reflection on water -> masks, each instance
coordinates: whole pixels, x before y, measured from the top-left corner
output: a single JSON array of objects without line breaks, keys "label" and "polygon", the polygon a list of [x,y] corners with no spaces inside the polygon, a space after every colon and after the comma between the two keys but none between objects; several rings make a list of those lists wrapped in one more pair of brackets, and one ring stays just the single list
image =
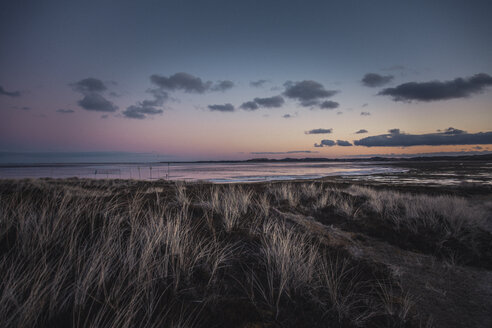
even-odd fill
[{"label": "reflection on water", "polygon": [[454,173],[438,173],[426,174],[421,172],[416,174],[414,171],[413,175],[397,174],[366,175],[348,176],[341,176],[346,181],[351,181],[376,183],[381,184],[404,185],[414,185],[412,186],[427,185],[454,186],[466,186],[470,187],[477,186],[492,186],[492,172],[484,173],[477,173],[471,172],[465,175]]},{"label": "reflection on water", "polygon": [[352,163],[345,163],[174,163],[130,164],[70,164],[46,165],[0,166],[0,178],[39,178],[43,177],[58,178],[67,178],[72,177],[102,179],[130,179],[153,180],[158,179],[181,180],[202,180],[221,183],[234,182],[250,182],[280,180],[307,179],[319,178],[332,175],[361,175],[384,173],[394,173],[407,171],[404,169],[391,167],[377,163]]}]

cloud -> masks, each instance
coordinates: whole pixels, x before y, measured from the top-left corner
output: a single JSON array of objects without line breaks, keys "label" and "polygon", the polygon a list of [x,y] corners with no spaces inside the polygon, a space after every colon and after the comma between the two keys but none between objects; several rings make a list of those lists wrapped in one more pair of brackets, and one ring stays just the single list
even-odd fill
[{"label": "cloud", "polygon": [[249,154],[260,155],[270,155],[287,154],[291,154],[308,153],[318,153],[317,151],[301,150],[297,151],[293,151],[279,152],[252,152]]},{"label": "cloud", "polygon": [[163,110],[152,107],[145,107],[137,106],[131,105],[133,106],[129,106],[126,110],[122,112],[124,116],[128,118],[139,119],[143,119],[147,117],[146,115],[152,115],[159,114],[163,113]]},{"label": "cloud", "polygon": [[56,110],[56,112],[64,114],[70,114],[75,112],[74,110],[70,109],[60,109]]},{"label": "cloud", "polygon": [[291,118],[295,117],[294,116],[290,114],[284,114],[282,117],[286,119]]},{"label": "cloud", "polygon": [[359,114],[362,116],[369,116],[372,114],[369,112],[363,111]]},{"label": "cloud", "polygon": [[229,103],[225,104],[221,104],[209,105],[208,107],[210,111],[230,112],[233,112],[235,109],[233,105]]},{"label": "cloud", "polygon": [[77,82],[70,84],[73,88],[74,90],[82,93],[101,92],[107,90],[107,86],[99,79],[95,78],[86,78]]},{"label": "cloud", "polygon": [[15,97],[20,97],[21,95],[22,94],[18,91],[14,91],[12,92],[6,91],[1,85],[0,87],[0,95],[4,96]]},{"label": "cloud", "polygon": [[384,85],[387,84],[393,80],[394,76],[390,75],[382,75],[375,73],[368,73],[366,74],[365,74],[361,81],[364,86],[371,87],[379,87]]},{"label": "cloud", "polygon": [[309,80],[303,80],[305,81],[295,82],[289,81],[284,84],[285,89],[284,94],[286,97],[300,101],[301,105],[305,107],[313,106],[318,103],[318,101],[324,98],[328,98],[336,94],[339,91],[331,90],[326,90],[324,86],[320,83],[315,81]]},{"label": "cloud", "polygon": [[355,134],[362,134],[367,133],[369,132],[365,129],[361,129],[357,131],[356,130]]},{"label": "cloud", "polygon": [[95,111],[108,112],[112,112],[117,111],[118,107],[98,93],[87,93],[82,99],[77,102],[79,106],[86,110]]},{"label": "cloud", "polygon": [[234,83],[232,81],[228,80],[222,80],[224,81],[219,81],[218,83],[213,86],[212,86],[211,90],[216,91],[225,91],[234,87]]},{"label": "cloud", "polygon": [[254,101],[247,101],[249,102],[244,102],[240,107],[241,109],[253,111],[259,109],[259,108],[258,104]]},{"label": "cloud", "polygon": [[454,127],[450,127],[446,129],[442,132],[445,134],[449,134],[453,135],[466,133],[466,131],[458,129],[452,128]]},{"label": "cloud", "polygon": [[350,141],[341,140],[337,140],[336,144],[339,146],[345,147],[349,146],[353,146],[352,143],[348,142]]},{"label": "cloud", "polygon": [[270,81],[263,79],[261,79],[256,81],[251,81],[250,84],[250,86],[255,87],[261,87],[266,83]]},{"label": "cloud", "polygon": [[325,139],[320,141],[320,144],[315,143],[314,146],[315,147],[331,147],[336,145],[336,142],[332,140]]},{"label": "cloud", "polygon": [[283,97],[279,96],[272,96],[274,97],[260,98],[256,98],[255,97],[253,101],[244,102],[240,107],[241,109],[253,111],[258,109],[262,107],[265,108],[277,108],[282,107],[285,101],[284,101]]},{"label": "cloud", "polygon": [[387,131],[391,134],[400,134],[400,129],[396,128],[395,129],[391,129]]},{"label": "cloud", "polygon": [[379,92],[378,95],[390,96],[395,101],[406,101],[404,102],[421,101],[426,102],[444,100],[459,98],[467,98],[474,94],[483,92],[486,87],[492,86],[492,78],[489,74],[481,73],[467,78],[458,78],[449,81],[411,82],[405,83],[393,88],[386,88]]},{"label": "cloud", "polygon": [[77,102],[80,107],[87,110],[91,111],[112,112],[116,111],[118,108],[114,103],[106,99],[101,93],[107,90],[107,86],[100,80],[96,78],[86,78],[74,83],[70,84],[74,91],[81,93],[83,96],[83,98]]},{"label": "cloud", "polygon": [[173,91],[178,90],[182,90],[189,93],[203,93],[209,89],[212,83],[211,81],[203,82],[201,78],[192,75],[184,72],[180,72],[170,76],[171,77],[167,77],[155,74],[150,76],[151,82],[161,88]]},{"label": "cloud", "polygon": [[319,128],[317,129],[313,129],[305,132],[305,134],[329,134],[333,132],[333,129],[331,128],[327,129]]},{"label": "cloud", "polygon": [[340,146],[344,147],[351,146],[353,145],[348,141],[341,140],[337,140],[336,144],[339,146]]},{"label": "cloud", "polygon": [[146,118],[150,115],[162,114],[163,111],[162,107],[164,103],[169,97],[168,93],[160,89],[151,89],[146,92],[152,94],[153,98],[139,102],[135,105],[130,106],[124,111],[122,113],[125,117],[129,118],[138,119],[142,119]]},{"label": "cloud", "polygon": [[352,146],[352,145],[349,141],[339,140],[335,141],[326,139],[322,140],[321,140],[319,144],[315,143],[314,146],[315,147],[331,147],[337,145],[343,147]]},{"label": "cloud", "polygon": [[[429,146],[459,145],[492,144],[492,132],[482,132],[471,134],[461,130],[450,128],[454,130],[448,129],[443,132],[437,133],[422,134],[418,135],[414,134],[406,134],[399,131],[399,129],[391,129],[392,133],[367,137],[359,140],[354,141],[354,145],[369,147],[405,147],[426,145]],[[398,130],[398,133],[394,133],[395,130]]]},{"label": "cloud", "polygon": [[326,100],[328,101],[323,101],[323,102],[319,104],[319,108],[324,109],[334,109],[339,107],[339,103],[334,101],[332,101]]},{"label": "cloud", "polygon": [[210,81],[204,81],[200,78],[190,74],[184,72],[180,72],[172,75],[168,77],[156,74],[151,75],[150,79],[152,83],[163,89],[170,91],[183,91],[187,93],[196,93],[201,94],[208,91],[224,91],[230,89],[235,85],[232,81],[226,80],[220,81],[215,84]]},{"label": "cloud", "polygon": [[109,117],[107,116],[109,115],[105,114],[101,116],[102,119],[106,119]]},{"label": "cloud", "polygon": [[260,107],[271,108],[276,108],[280,107],[284,104],[284,100],[283,97],[279,96],[272,96],[274,97],[260,98],[254,98],[254,102],[260,106]]}]

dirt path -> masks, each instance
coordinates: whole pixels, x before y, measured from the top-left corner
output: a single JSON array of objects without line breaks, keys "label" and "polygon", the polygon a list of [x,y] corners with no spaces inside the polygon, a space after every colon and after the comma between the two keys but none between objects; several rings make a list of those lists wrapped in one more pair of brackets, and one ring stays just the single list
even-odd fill
[{"label": "dirt path", "polygon": [[367,260],[386,266],[400,282],[403,289],[408,291],[412,296],[417,310],[423,319],[422,326],[441,327],[492,327],[492,272],[476,268],[459,266],[453,263],[437,260],[434,256],[407,251],[385,242],[368,236],[342,230],[333,225],[327,226],[319,222],[313,217],[289,213],[285,213],[275,210],[276,215],[302,226],[309,232],[319,236],[323,243],[345,249],[355,258]]}]

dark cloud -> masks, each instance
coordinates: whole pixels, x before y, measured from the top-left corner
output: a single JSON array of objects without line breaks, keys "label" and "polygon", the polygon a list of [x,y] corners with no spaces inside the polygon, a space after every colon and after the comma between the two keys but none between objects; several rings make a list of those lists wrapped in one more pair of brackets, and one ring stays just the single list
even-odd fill
[{"label": "dark cloud", "polygon": [[146,91],[153,96],[153,99],[145,100],[139,102],[135,105],[129,106],[126,110],[121,113],[127,118],[140,119],[144,119],[150,115],[163,114],[163,109],[159,107],[162,107],[164,103],[169,97],[168,93],[160,89],[153,89]]},{"label": "dark cloud", "polygon": [[342,140],[332,141],[334,140],[323,139],[325,140],[321,140],[319,144],[315,143],[314,146],[315,147],[331,147],[336,145],[344,147],[351,146],[353,145],[350,142]]},{"label": "dark cloud", "polygon": [[126,110],[122,112],[124,116],[128,118],[139,119],[143,119],[147,117],[147,115],[154,115],[163,113],[163,110],[152,107],[130,106],[126,109]]},{"label": "dark cloud", "polygon": [[323,101],[323,102],[319,104],[319,108],[324,109],[334,109],[339,107],[339,103],[334,101],[332,101],[326,100],[328,101]]},{"label": "dark cloud", "polygon": [[395,129],[391,129],[387,131],[391,134],[398,134],[400,133],[400,129],[396,128]]},{"label": "dark cloud", "polygon": [[286,97],[300,101],[301,105],[305,107],[313,106],[318,103],[318,101],[324,98],[328,98],[336,94],[339,91],[331,90],[326,90],[324,86],[320,83],[315,81],[309,80],[303,80],[305,81],[295,82],[289,81],[284,84],[285,89],[284,94]]},{"label": "dark cloud", "polygon": [[270,155],[287,154],[291,154],[308,153],[319,153],[316,151],[301,150],[299,151],[295,151],[277,152],[252,152],[249,154],[260,155]]},{"label": "dark cloud", "polygon": [[331,147],[336,145],[336,142],[332,140],[329,140],[325,139],[320,141],[320,144],[315,143],[314,146],[315,147]]},{"label": "dark cloud", "polygon": [[0,95],[12,97],[20,97],[21,95],[22,94],[18,91],[15,91],[11,92],[7,91],[1,86],[0,87]]},{"label": "dark cloud", "polygon": [[361,81],[363,85],[364,85],[368,87],[379,87],[384,85],[387,84],[392,81],[394,77],[391,75],[382,75],[375,73],[369,73],[365,74]]},{"label": "dark cloud", "polygon": [[344,147],[351,146],[353,145],[348,141],[341,140],[337,140],[336,144],[339,146],[340,146]]},{"label": "dark cloud", "polygon": [[259,109],[259,107],[257,103],[253,101],[247,101],[249,102],[244,102],[240,107],[241,109],[253,111]]},{"label": "dark cloud", "polygon": [[99,79],[95,78],[87,78],[71,84],[74,90],[83,93],[87,93],[96,92],[98,93],[107,90],[107,88],[105,84]]},{"label": "dark cloud", "polygon": [[263,79],[261,79],[256,81],[251,81],[250,84],[250,86],[255,87],[261,87],[266,83],[270,81]]},{"label": "dark cloud", "polygon": [[364,129],[361,129],[357,131],[356,130],[355,134],[361,134],[368,133],[368,130]]},{"label": "dark cloud", "polygon": [[276,108],[280,107],[284,104],[284,100],[283,97],[279,96],[272,96],[274,97],[260,98],[255,98],[254,101],[257,104],[261,107],[272,108]]},{"label": "dark cloud", "polygon": [[448,134],[453,135],[466,133],[466,131],[458,129],[452,128],[454,127],[450,127],[446,129],[442,132],[445,134]]},{"label": "dark cloud", "polygon": [[252,101],[244,102],[240,107],[241,109],[248,110],[256,110],[260,108],[260,107],[269,108],[277,108],[282,107],[285,101],[284,101],[283,97],[279,96],[272,96],[274,97],[260,98],[256,98]]},{"label": "dark cloud", "polygon": [[161,88],[173,91],[177,90],[181,90],[190,93],[203,93],[211,87],[212,83],[211,81],[205,82],[200,78],[184,72],[180,72],[170,76],[171,77],[167,77],[155,74],[150,77],[152,83],[153,83]]},{"label": "dark cloud", "polygon": [[418,135],[401,133],[398,129],[393,129],[398,131],[398,133],[392,133],[368,137],[354,141],[354,145],[369,147],[405,147],[425,145],[430,146],[457,145],[491,144],[492,144],[492,132],[482,132],[471,134],[461,130],[453,129],[454,130],[462,132],[453,133],[449,133],[447,129],[445,132],[438,133],[422,134]]},{"label": "dark cloud", "polygon": [[77,102],[79,106],[86,110],[95,111],[108,112],[112,112],[117,111],[118,107],[98,93],[94,92],[85,94],[82,99]]},{"label": "dark cloud", "polygon": [[219,82],[212,86],[211,90],[216,91],[225,91],[234,87],[234,83],[232,81],[228,80],[222,80],[224,81],[219,81]]},{"label": "dark cloud", "polygon": [[467,78],[458,78],[448,81],[412,82],[401,84],[394,88],[386,88],[377,94],[382,95],[391,96],[394,101],[404,101],[408,102],[417,101],[422,101],[426,102],[459,98],[466,98],[474,94],[483,92],[486,87],[492,86],[492,78],[489,74],[481,73]]},{"label": "dark cloud", "polygon": [[288,119],[289,118],[293,118],[293,115],[289,114],[285,114],[281,117]]},{"label": "dark cloud", "polygon": [[363,108],[368,106],[368,103],[364,103],[361,107],[363,107]]},{"label": "dark cloud", "polygon": [[104,115],[102,115],[101,118],[103,119],[107,119],[108,117],[108,115],[106,114]]},{"label": "dark cloud", "polygon": [[305,132],[305,134],[329,134],[333,132],[333,129],[331,128],[327,129],[319,128],[317,129],[313,129]]},{"label": "dark cloud", "polygon": [[75,112],[74,110],[70,109],[60,109],[56,110],[56,112],[64,114],[70,114]]},{"label": "dark cloud", "polygon": [[230,112],[233,112],[235,109],[233,105],[229,103],[225,104],[221,104],[209,105],[208,107],[210,111]]},{"label": "dark cloud", "polygon": [[101,93],[108,89],[107,88],[106,85],[100,80],[96,78],[86,78],[74,83],[70,84],[74,91],[81,93],[84,97],[76,103],[81,107],[87,110],[93,111],[110,112],[115,112],[118,108],[114,103],[106,99]]},{"label": "dark cloud", "polygon": [[369,112],[363,111],[359,114],[362,116],[369,116],[372,114]]},{"label": "dark cloud", "polygon": [[210,81],[204,81],[200,78],[184,72],[180,72],[168,77],[156,74],[151,75],[150,79],[152,83],[163,89],[171,91],[177,91],[175,90],[183,91],[189,93],[197,93],[201,94],[207,91],[224,91],[234,87],[234,82],[227,80],[220,81],[215,84]]}]

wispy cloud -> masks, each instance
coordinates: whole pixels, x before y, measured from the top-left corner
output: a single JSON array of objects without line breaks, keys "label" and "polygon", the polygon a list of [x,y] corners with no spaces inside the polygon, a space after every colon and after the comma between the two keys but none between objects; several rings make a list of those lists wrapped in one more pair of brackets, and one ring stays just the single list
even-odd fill
[{"label": "wispy cloud", "polygon": [[6,90],[1,86],[0,87],[0,96],[16,97],[20,97],[21,95],[20,91],[10,91],[10,92]]},{"label": "wispy cloud", "polygon": [[56,110],[56,112],[64,114],[71,114],[75,112],[74,110],[70,109],[60,109]]},{"label": "wispy cloud", "polygon": [[331,128],[326,129],[322,128],[317,128],[319,129],[313,129],[305,132],[305,134],[331,134],[333,131],[333,129]]},{"label": "wispy cloud", "polygon": [[208,107],[210,111],[229,112],[233,112],[235,109],[233,105],[229,103],[225,103],[227,104],[221,104],[209,105]]}]

